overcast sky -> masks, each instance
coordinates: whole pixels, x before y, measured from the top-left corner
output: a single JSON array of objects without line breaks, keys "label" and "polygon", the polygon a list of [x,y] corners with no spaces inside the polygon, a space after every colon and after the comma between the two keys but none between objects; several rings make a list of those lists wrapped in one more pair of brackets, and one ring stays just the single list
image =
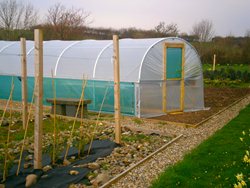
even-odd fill
[{"label": "overcast sky", "polygon": [[176,23],[181,31],[190,34],[193,24],[198,22],[204,19],[208,19],[212,21],[214,25],[215,34],[222,36],[232,35],[237,36],[245,36],[246,30],[250,30],[250,0],[59,0],[20,0],[23,1],[30,1],[38,9],[39,9],[42,15],[47,12],[48,8],[58,2],[60,2],[67,7],[72,7],[81,8],[91,13],[91,18],[94,22],[89,25],[92,27],[109,27],[117,29],[122,28],[134,27],[142,29],[153,29],[160,21],[164,21],[166,23]]}]

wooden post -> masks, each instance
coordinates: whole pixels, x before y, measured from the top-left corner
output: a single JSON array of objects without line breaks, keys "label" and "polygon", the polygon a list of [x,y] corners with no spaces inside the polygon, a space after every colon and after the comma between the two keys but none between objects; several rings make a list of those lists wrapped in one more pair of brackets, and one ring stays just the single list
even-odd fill
[{"label": "wooden post", "polygon": [[56,150],[56,141],[57,137],[56,124],[56,91],[54,77],[53,71],[51,68],[51,74],[52,78],[51,76],[52,82],[53,102],[53,114],[54,118],[53,125],[54,130],[52,131],[54,132],[53,135],[53,147],[52,158],[52,162],[53,166],[55,164]]},{"label": "wooden post", "polygon": [[119,144],[121,143],[121,132],[120,113],[120,76],[119,57],[119,39],[117,35],[113,35],[113,50],[114,54],[113,58],[114,64],[114,99],[115,123],[115,142]]},{"label": "wooden post", "polygon": [[22,95],[22,116],[23,124],[23,128],[24,130],[27,124],[28,111],[27,98],[27,69],[26,52],[26,40],[25,38],[21,38],[20,40],[21,44],[21,73]]},{"label": "wooden post", "polygon": [[216,67],[216,54],[214,54],[213,59],[213,69],[211,70],[215,71]]},{"label": "wooden post", "polygon": [[42,167],[42,131],[43,111],[43,35],[41,30],[37,29],[36,28],[34,32],[35,44],[35,89],[34,93],[35,97],[35,115],[34,136],[34,169],[41,169]]},{"label": "wooden post", "polygon": [[181,89],[180,104],[180,109],[182,113],[184,110],[184,105],[185,89],[185,83],[184,76],[185,72],[184,72],[185,56],[185,45],[183,44],[182,48],[181,46],[182,52],[182,70],[181,81],[180,85],[181,83]]},{"label": "wooden post", "polygon": [[162,59],[163,64],[163,68],[162,83],[162,109],[163,113],[166,113],[167,112],[166,103],[166,96],[167,98],[166,92],[167,94],[166,88],[167,90],[166,86],[167,82],[166,81],[166,73],[167,57],[166,59],[167,55],[167,47],[165,43],[163,46],[163,61]]}]

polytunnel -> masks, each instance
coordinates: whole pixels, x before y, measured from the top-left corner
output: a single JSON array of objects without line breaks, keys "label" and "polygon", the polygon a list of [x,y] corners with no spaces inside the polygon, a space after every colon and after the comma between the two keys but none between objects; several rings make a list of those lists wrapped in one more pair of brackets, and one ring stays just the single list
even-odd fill
[{"label": "polytunnel", "polygon": [[[120,67],[121,110],[122,114],[140,117],[150,117],[162,115],[169,112],[178,111],[192,111],[204,109],[203,78],[201,62],[196,50],[186,41],[180,38],[174,37],[167,38],[137,39],[119,39]],[[44,103],[46,106],[46,98],[53,98],[52,79],[52,71],[54,76],[56,96],[58,98],[80,98],[82,87],[83,79],[87,79],[87,83],[84,93],[84,98],[92,100],[92,103],[88,106],[88,110],[99,111],[110,113],[114,112],[113,51],[113,40],[82,40],[80,41],[44,41],[43,45],[44,95]],[[21,74],[20,41],[0,41],[0,98],[7,100],[10,94],[12,79],[14,80],[14,86],[13,99],[21,101]],[[28,85],[28,98],[31,102],[34,84],[34,41],[26,41]]]}]

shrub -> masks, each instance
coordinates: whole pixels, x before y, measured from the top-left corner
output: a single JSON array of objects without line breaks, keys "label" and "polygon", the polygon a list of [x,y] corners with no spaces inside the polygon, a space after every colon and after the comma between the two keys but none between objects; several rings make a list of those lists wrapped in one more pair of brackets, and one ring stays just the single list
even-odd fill
[{"label": "shrub", "polygon": [[242,79],[241,77],[242,81],[247,82],[249,82],[250,80],[250,72],[246,71],[245,70],[242,74]]}]

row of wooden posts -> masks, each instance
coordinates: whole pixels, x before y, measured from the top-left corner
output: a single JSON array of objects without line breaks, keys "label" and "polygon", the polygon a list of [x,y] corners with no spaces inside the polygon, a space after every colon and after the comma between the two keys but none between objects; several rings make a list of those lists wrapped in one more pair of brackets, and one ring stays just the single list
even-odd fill
[{"label": "row of wooden posts", "polygon": [[[34,29],[35,55],[35,74],[34,97],[35,108],[34,141],[34,169],[42,169],[42,143],[43,111],[43,35],[42,30],[38,29]],[[119,56],[119,39],[117,35],[113,35],[113,46],[114,78],[114,107],[115,129],[115,142],[119,144],[121,143],[121,133],[120,110],[120,79]],[[22,117],[23,121],[23,128],[25,129],[27,125],[28,117],[27,89],[27,69],[26,46],[26,39],[21,37],[21,64],[22,64],[21,68],[22,76],[21,74],[22,82],[22,109],[23,113]]]}]

